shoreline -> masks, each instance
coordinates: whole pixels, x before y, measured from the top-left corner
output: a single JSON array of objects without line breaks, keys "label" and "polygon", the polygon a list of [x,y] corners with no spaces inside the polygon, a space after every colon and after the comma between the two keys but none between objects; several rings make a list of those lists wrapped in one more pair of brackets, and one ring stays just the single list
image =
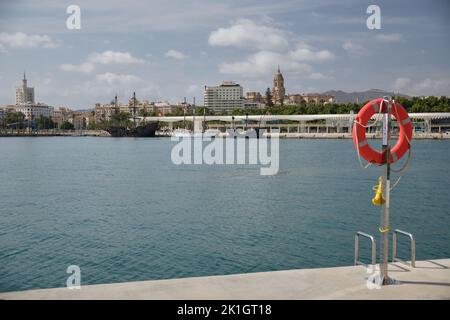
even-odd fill
[{"label": "shoreline", "polygon": [[[107,137],[112,138],[110,134],[103,130],[81,130],[79,131],[75,131],[35,132],[30,134],[24,133],[8,133],[0,132],[0,138],[15,137]],[[352,139],[352,135],[347,133],[278,133],[278,137],[281,139]],[[450,133],[413,133],[413,140],[445,140],[450,139]],[[367,133],[367,139],[381,139],[381,134],[371,134]],[[147,137],[150,138],[169,138],[172,136],[165,134],[158,134],[154,137]],[[219,134],[218,138],[227,138],[224,136]],[[399,135],[395,135],[391,138],[397,139]],[[270,139],[270,132],[266,136]],[[120,137],[124,139],[128,137]],[[132,136],[127,138],[133,138]]]}]

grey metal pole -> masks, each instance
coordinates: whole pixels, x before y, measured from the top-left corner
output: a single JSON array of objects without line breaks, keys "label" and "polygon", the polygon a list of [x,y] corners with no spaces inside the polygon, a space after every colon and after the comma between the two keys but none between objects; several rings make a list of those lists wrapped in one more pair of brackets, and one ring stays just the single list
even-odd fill
[{"label": "grey metal pole", "polygon": [[390,280],[388,276],[388,268],[389,246],[389,231],[390,225],[389,221],[390,215],[390,178],[391,138],[390,133],[391,135],[391,105],[392,99],[390,96],[386,108],[386,113],[384,114],[383,123],[382,137],[383,141],[383,153],[385,154],[386,168],[385,198],[384,229],[382,226],[380,230],[383,241],[383,248],[381,249],[383,253],[382,259],[380,262],[380,268],[382,280],[383,285],[389,284]]}]

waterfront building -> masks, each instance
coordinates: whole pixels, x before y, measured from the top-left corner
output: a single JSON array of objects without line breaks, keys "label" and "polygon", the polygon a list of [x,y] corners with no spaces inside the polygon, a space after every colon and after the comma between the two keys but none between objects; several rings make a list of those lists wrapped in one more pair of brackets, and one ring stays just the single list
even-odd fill
[{"label": "waterfront building", "polygon": [[314,94],[307,94],[303,95],[303,99],[304,99],[306,103],[312,103],[321,104],[334,103],[335,101],[335,97],[330,95]]},{"label": "waterfront building", "polygon": [[2,110],[4,114],[5,115],[7,114],[5,113],[11,112],[15,112],[16,110],[16,105],[1,105],[0,108],[0,110]]},{"label": "waterfront building", "polygon": [[79,110],[77,111],[72,111],[69,117],[68,121],[74,125],[74,129],[77,130],[84,130],[88,128],[91,123],[95,123],[95,112],[86,110]]},{"label": "waterfront building", "polygon": [[284,99],[284,104],[287,105],[294,105],[311,103],[320,104],[334,103],[335,101],[335,97],[330,95],[314,94],[289,94],[291,95],[286,95]]},{"label": "waterfront building", "polygon": [[52,117],[54,108],[45,104],[39,103],[35,104],[31,104],[30,103],[26,104],[22,104],[16,105],[15,110],[16,112],[20,112],[24,114],[25,116],[25,120],[34,120],[42,116],[48,118]]},{"label": "waterfront building", "polygon": [[280,70],[279,65],[275,74],[273,81],[272,96],[273,104],[276,105],[283,105],[285,96],[284,78]]},{"label": "waterfront building", "polygon": [[249,101],[258,102],[263,102],[264,99],[263,98],[260,92],[252,91],[250,91],[246,93],[245,100]]},{"label": "waterfront building", "polygon": [[304,95],[300,94],[291,94],[285,96],[284,103],[286,105],[296,105],[304,103],[306,103],[305,98],[304,100]]},{"label": "waterfront building", "polygon": [[25,116],[25,120],[33,120],[38,118],[42,116],[49,118],[53,116],[53,107],[43,103],[36,103],[35,100],[34,88],[28,86],[25,72],[21,86],[16,88],[15,102],[14,111],[23,113]]},{"label": "waterfront building", "polygon": [[185,101],[181,102],[178,102],[176,106],[176,110],[177,109],[185,110],[187,112],[193,109],[193,105],[192,105],[189,103]]},{"label": "waterfront building", "polygon": [[55,109],[54,108],[52,119],[56,126],[58,127],[63,123],[71,118],[72,110],[69,109],[64,107],[59,107]]},{"label": "waterfront building", "polygon": [[181,103],[181,105],[173,105],[166,101],[160,101],[158,102],[154,102],[152,111],[156,113],[158,115],[163,116],[168,113],[172,113],[176,111],[179,108],[186,108],[187,111],[189,108],[188,104]]},{"label": "waterfront building", "polygon": [[247,109],[256,109],[254,108],[262,109],[266,107],[265,103],[261,102],[245,100],[244,104],[244,108]]},{"label": "waterfront building", "polygon": [[122,105],[117,105],[113,103],[111,104],[103,104],[97,103],[95,104],[94,115],[95,121],[98,122],[109,121],[113,115],[119,112],[129,112],[129,110],[128,106]]},{"label": "waterfront building", "polygon": [[[296,105],[304,103],[326,104],[335,102],[335,97],[330,95],[316,94],[294,94],[286,95],[285,91],[284,82],[284,78],[278,65],[278,67],[273,80],[273,85],[271,93],[274,105]],[[248,92],[246,97],[254,101],[258,101],[257,97],[263,101],[262,97],[259,97],[252,92]]]},{"label": "waterfront building", "polygon": [[235,109],[239,109],[243,108],[244,103],[243,92],[243,87],[235,82],[229,81],[224,81],[221,85],[217,86],[205,86],[204,95],[204,106],[209,109],[220,112],[225,111],[231,111]]},{"label": "waterfront building", "polygon": [[137,99],[134,101],[135,97],[131,97],[127,104],[118,103],[117,101],[112,102],[108,104],[104,104],[96,103],[94,111],[94,118],[96,122],[110,121],[113,115],[119,113],[123,113],[128,114],[130,118],[137,117],[145,116],[149,116],[150,114],[155,113],[158,115],[163,116],[168,113],[171,113],[181,106],[173,105],[167,101],[163,101],[151,102],[147,100],[143,100],[141,101]]},{"label": "waterfront building", "polygon": [[16,105],[23,104],[34,104],[35,102],[34,89],[33,87],[28,87],[27,83],[26,74],[24,73],[21,86],[16,88],[15,103]]}]

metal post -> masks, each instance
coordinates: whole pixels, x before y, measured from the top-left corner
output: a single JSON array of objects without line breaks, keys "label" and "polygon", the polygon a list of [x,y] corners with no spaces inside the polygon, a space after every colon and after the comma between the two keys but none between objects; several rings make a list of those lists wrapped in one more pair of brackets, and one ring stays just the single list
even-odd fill
[{"label": "metal post", "polygon": [[[385,155],[386,167],[385,199],[384,226],[382,226],[380,230],[381,236],[383,243],[383,248],[381,249],[382,255],[382,259],[380,259],[380,267],[382,282],[384,285],[390,282],[388,275],[388,268],[389,246],[389,231],[390,225],[389,221],[390,215],[390,159],[391,145],[390,147],[391,139],[391,122],[391,104],[392,100],[389,96],[389,101],[386,105],[386,113],[384,114],[383,121],[382,135],[383,145],[382,149]],[[383,103],[386,103],[383,99],[379,107],[381,108]]]},{"label": "metal post", "polygon": [[248,129],[248,113],[246,113],[245,124],[245,129],[243,130],[247,131]]},{"label": "metal post", "polygon": [[204,133],[206,129],[206,109],[207,108],[203,107],[203,118],[202,129],[202,133]]},{"label": "metal post", "polygon": [[393,234],[393,238],[392,241],[393,239],[392,250],[392,262],[396,262],[397,243],[397,234],[394,230]]}]

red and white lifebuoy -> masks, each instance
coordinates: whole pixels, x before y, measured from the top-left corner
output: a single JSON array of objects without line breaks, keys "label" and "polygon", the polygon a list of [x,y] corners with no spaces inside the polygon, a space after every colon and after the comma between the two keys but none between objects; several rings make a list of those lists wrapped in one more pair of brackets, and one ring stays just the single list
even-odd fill
[{"label": "red and white lifebuoy", "polygon": [[[369,102],[361,109],[356,117],[352,133],[355,146],[362,158],[369,162],[381,165],[387,162],[385,152],[381,152],[374,149],[370,146],[366,137],[366,126],[368,122],[375,113],[386,113],[387,107],[387,102],[383,100],[383,97]],[[410,142],[412,139],[413,125],[405,108],[399,103],[395,102],[391,109],[392,114],[397,121],[400,132],[398,140],[395,146],[391,150],[390,164],[399,160],[410,149]]]}]

